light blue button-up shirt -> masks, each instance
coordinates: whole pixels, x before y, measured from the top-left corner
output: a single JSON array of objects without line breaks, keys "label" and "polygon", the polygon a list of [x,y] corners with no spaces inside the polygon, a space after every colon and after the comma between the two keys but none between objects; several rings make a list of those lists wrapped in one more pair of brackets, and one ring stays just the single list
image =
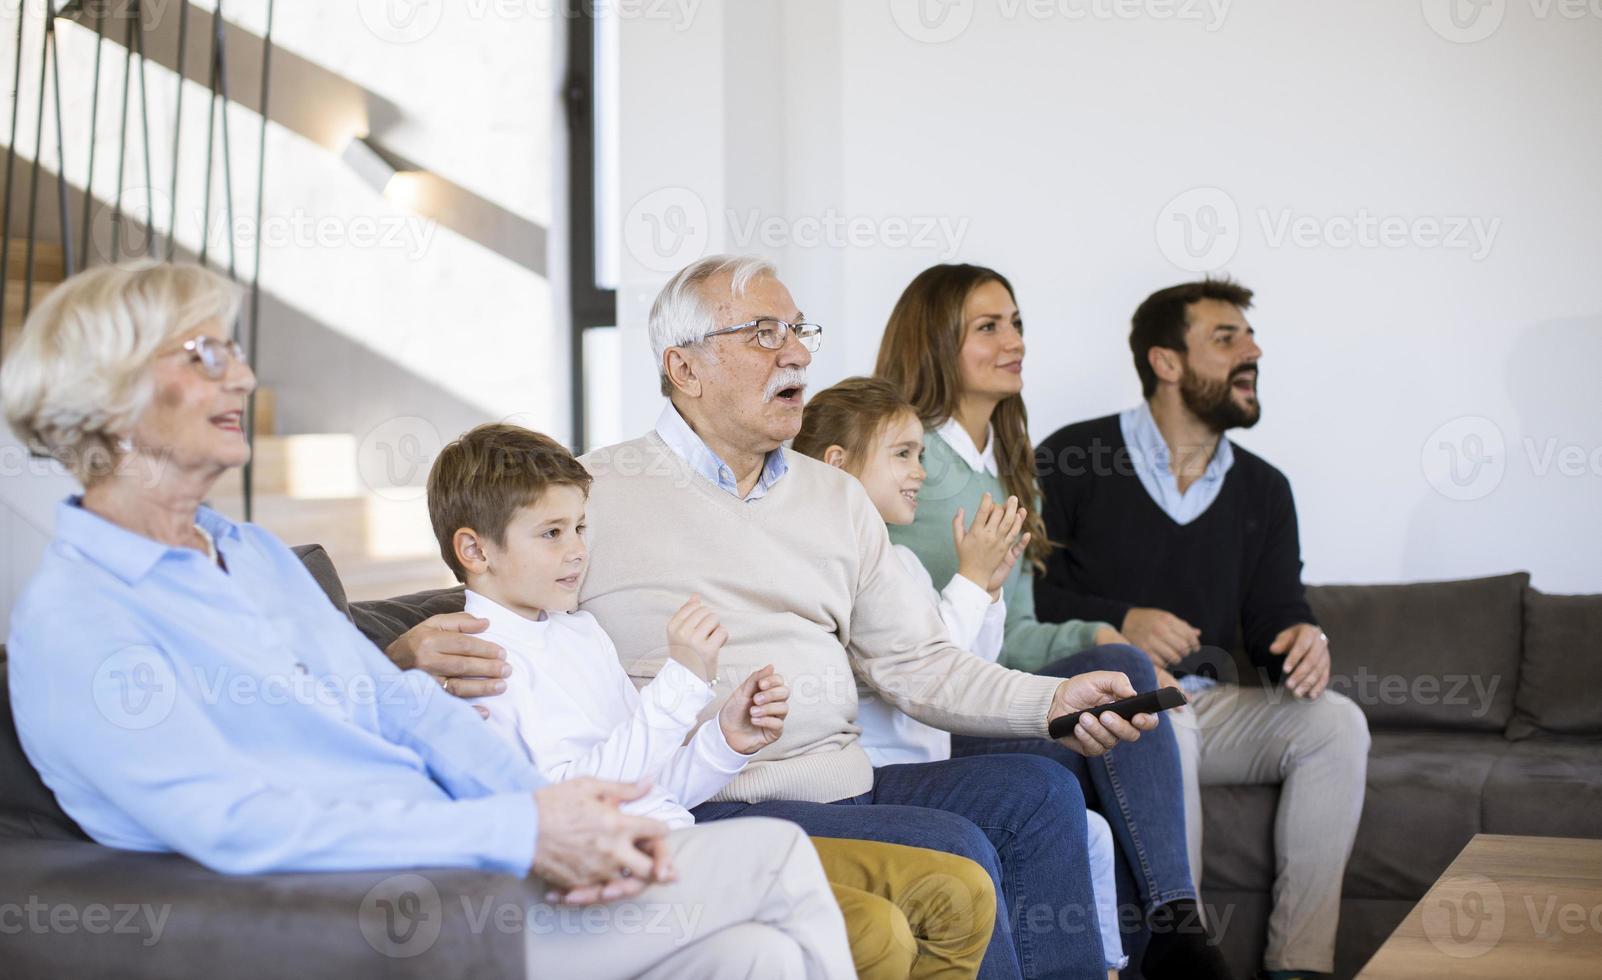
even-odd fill
[{"label": "light blue button-up shirt", "polygon": [[1120,425],[1136,475],[1150,496],[1175,523],[1185,525],[1197,519],[1215,502],[1233,462],[1233,453],[1230,440],[1221,437],[1211,460],[1201,477],[1182,493],[1172,468],[1170,450],[1146,402],[1120,414]]},{"label": "light blue button-up shirt", "polygon": [[55,539],[14,610],[8,648],[11,702],[22,747],[65,811],[102,845],[145,851],[177,851],[215,870],[234,873],[470,866],[524,875],[531,867],[538,826],[532,791],[546,783],[533,766],[486,725],[473,710],[420,671],[400,671],[332,605],[293,553],[266,531],[201,508],[197,520],[213,536],[227,571],[193,549],[173,548],[123,529],[86,510],[75,497],[58,507]]},{"label": "light blue button-up shirt", "polygon": [[[698,473],[731,495],[740,496],[735,475],[722,459],[694,432],[670,402],[666,405],[657,422],[656,431],[670,449],[682,458]],[[787,473],[788,466],[782,448],[767,452],[762,472],[755,486],[743,499],[748,503],[764,497],[776,482]]]}]

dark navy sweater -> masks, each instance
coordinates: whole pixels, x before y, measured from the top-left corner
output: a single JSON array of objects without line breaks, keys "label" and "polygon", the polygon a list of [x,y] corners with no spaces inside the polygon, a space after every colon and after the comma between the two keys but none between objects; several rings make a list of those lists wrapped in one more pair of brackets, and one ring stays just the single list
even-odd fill
[{"label": "dark navy sweater", "polygon": [[1268,462],[1232,443],[1234,461],[1213,504],[1191,524],[1177,525],[1146,491],[1135,472],[1117,414],[1061,428],[1037,448],[1036,459],[1043,497],[1042,515],[1054,547],[1045,574],[1035,577],[1036,616],[1042,621],[1097,620],[1120,625],[1131,607],[1156,607],[1180,617],[1201,631],[1201,644],[1229,651],[1241,649],[1277,683],[1283,658],[1268,651],[1277,633],[1294,624],[1316,622],[1306,601],[1294,500],[1287,478]]}]

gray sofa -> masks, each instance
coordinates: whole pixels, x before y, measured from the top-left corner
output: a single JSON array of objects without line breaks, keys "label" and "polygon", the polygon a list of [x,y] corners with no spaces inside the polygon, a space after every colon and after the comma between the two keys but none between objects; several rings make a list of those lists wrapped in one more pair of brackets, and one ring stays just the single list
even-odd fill
[{"label": "gray sofa", "polygon": [[[1523,573],[1476,580],[1387,586],[1327,586],[1310,588],[1309,600],[1330,638],[1337,672],[1330,686],[1359,702],[1368,719],[1372,740],[1363,815],[1345,878],[1337,943],[1336,976],[1353,977],[1475,833],[1602,838],[1602,596],[1555,596],[1533,591]],[[1264,943],[1273,875],[1273,820],[1279,792],[1269,787],[1205,788],[1204,901],[1232,915],[1222,938],[1227,957],[1242,972],[1258,965]]]},{"label": "gray sofa", "polygon": [[[477,978],[499,980],[523,976],[525,960],[517,913],[539,897],[527,881],[513,876],[461,869],[419,869],[415,872],[306,873],[239,876],[218,875],[181,856],[113,850],[91,842],[59,806],[21,751],[11,713],[4,646],[0,648],[0,764],[0,976],[9,980],[108,977],[130,980],[228,977],[232,980],[395,978]],[[316,546],[296,549],[343,609],[344,600],[325,553]]]},{"label": "gray sofa", "polygon": [[[1313,606],[1332,639],[1341,673],[1332,686],[1360,702],[1374,736],[1363,819],[1346,878],[1337,956],[1337,975],[1353,976],[1475,832],[1602,837],[1602,701],[1602,597],[1543,596],[1520,574],[1471,581],[1392,586],[1331,586],[1310,589]],[[531,897],[526,883],[508,876],[466,871],[421,871],[426,883],[383,873],[301,874],[231,877],[214,874],[178,856],[121,853],[90,843],[58,806],[20,752],[6,699],[0,701],[0,900],[66,909],[83,919],[75,928],[27,929],[5,937],[5,976],[253,977],[512,977],[522,975],[522,941],[516,930],[484,925],[484,903],[515,908]],[[1273,868],[1272,825],[1278,790],[1264,786],[1205,790],[1207,860],[1202,892],[1218,923],[1228,916],[1221,944],[1243,977],[1257,967],[1265,937]],[[428,615],[461,610],[460,588],[369,602],[347,603],[335,570],[320,547],[296,549],[336,605],[381,647]],[[89,931],[85,908],[138,908],[168,909],[159,941],[148,943],[150,929]],[[384,910],[424,892],[427,943],[391,929]]]}]

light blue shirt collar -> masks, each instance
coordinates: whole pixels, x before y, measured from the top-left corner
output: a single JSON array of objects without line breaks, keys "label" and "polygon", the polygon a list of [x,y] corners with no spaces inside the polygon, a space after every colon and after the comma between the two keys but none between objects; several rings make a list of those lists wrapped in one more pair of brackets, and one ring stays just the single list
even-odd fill
[{"label": "light blue shirt collar", "polygon": [[[691,466],[693,470],[720,488],[736,497],[740,496],[735,475],[722,459],[692,430],[669,401],[657,421],[656,432],[671,449]],[[783,448],[770,451],[766,456],[763,470],[755,486],[743,499],[749,503],[764,497],[788,470]]]},{"label": "light blue shirt collar", "polygon": [[1181,494],[1173,469],[1170,449],[1156,424],[1148,404],[1143,403],[1120,414],[1120,425],[1137,477],[1152,499],[1177,524],[1184,525],[1196,520],[1213,504],[1222,488],[1225,477],[1233,463],[1233,449],[1228,438],[1222,437],[1203,475]]},{"label": "light blue shirt collar", "polygon": [[[179,560],[210,561],[205,555],[193,549],[172,547],[130,531],[84,508],[81,496],[73,496],[57,505],[56,536],[60,543],[106,569],[128,584],[137,584],[161,561],[170,556]],[[224,541],[236,541],[240,537],[237,525],[217,512],[203,506],[197,510],[196,522],[212,536],[225,560]]]}]

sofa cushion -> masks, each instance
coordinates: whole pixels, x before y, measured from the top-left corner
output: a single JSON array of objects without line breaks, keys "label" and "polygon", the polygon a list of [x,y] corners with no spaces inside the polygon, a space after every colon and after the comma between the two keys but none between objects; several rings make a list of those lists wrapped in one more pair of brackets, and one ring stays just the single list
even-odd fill
[{"label": "sofa cushion", "polygon": [[9,696],[7,664],[4,645],[0,645],[0,837],[43,838],[62,840],[88,840],[87,836],[61,808],[24,753],[16,729]]},{"label": "sofa cushion", "polygon": [[338,609],[353,621],[360,631],[381,649],[386,649],[394,640],[417,624],[436,614],[462,611],[464,607],[464,588],[460,586],[447,589],[425,591],[386,599],[349,602],[332,559],[320,544],[294,546],[294,551]]},{"label": "sofa cushion", "polygon": [[292,549],[337,609],[348,618],[350,614],[348,600],[340,578],[330,556],[320,544],[299,545]]},{"label": "sofa cushion", "polygon": [[1502,732],[1510,720],[1517,685],[1523,633],[1523,595],[1530,576],[1523,572],[1497,577],[1461,581],[1396,585],[1323,586],[1309,589],[1309,603],[1331,639],[1334,672],[1329,686],[1358,702],[1373,729],[1421,729]]},{"label": "sofa cushion", "polygon": [[1484,832],[1516,835],[1602,838],[1602,741],[1546,739],[1510,744],[1493,768],[1486,785],[1482,807]]},{"label": "sofa cushion", "polygon": [[1422,896],[1475,834],[1485,830],[1481,817],[1481,796],[1495,766],[1510,748],[1500,735],[1390,732],[1373,734],[1362,820],[1345,878],[1343,894],[1353,898],[1416,899]]},{"label": "sofa cushion", "polygon": [[1508,738],[1520,739],[1542,734],[1602,735],[1602,634],[1602,595],[1549,595],[1527,588],[1524,597],[1525,624],[1523,661],[1514,704],[1514,714],[1507,731]]},{"label": "sofa cushion", "polygon": [[[66,928],[10,927],[0,948],[0,977],[15,978],[113,977],[124,980],[226,977],[230,980],[360,980],[367,977],[388,980],[521,980],[526,974],[525,936],[550,920],[528,913],[542,891],[538,880],[469,869],[403,869],[239,875],[215,873],[179,855],[125,851],[92,844],[51,841],[0,841],[0,902],[29,900],[41,908],[77,910]],[[565,976],[553,963],[540,976]],[[101,909],[98,928],[88,912]]]},{"label": "sofa cushion", "polygon": [[464,587],[457,586],[452,588],[419,592],[381,600],[359,601],[350,604],[349,612],[355,625],[381,650],[386,649],[398,637],[431,616],[443,613],[461,612],[464,607]]},{"label": "sofa cushion", "polygon": [[1226,892],[1265,892],[1271,890],[1274,876],[1274,826],[1279,794],[1279,786],[1215,785],[1202,787],[1203,843],[1203,892],[1209,896]]}]

